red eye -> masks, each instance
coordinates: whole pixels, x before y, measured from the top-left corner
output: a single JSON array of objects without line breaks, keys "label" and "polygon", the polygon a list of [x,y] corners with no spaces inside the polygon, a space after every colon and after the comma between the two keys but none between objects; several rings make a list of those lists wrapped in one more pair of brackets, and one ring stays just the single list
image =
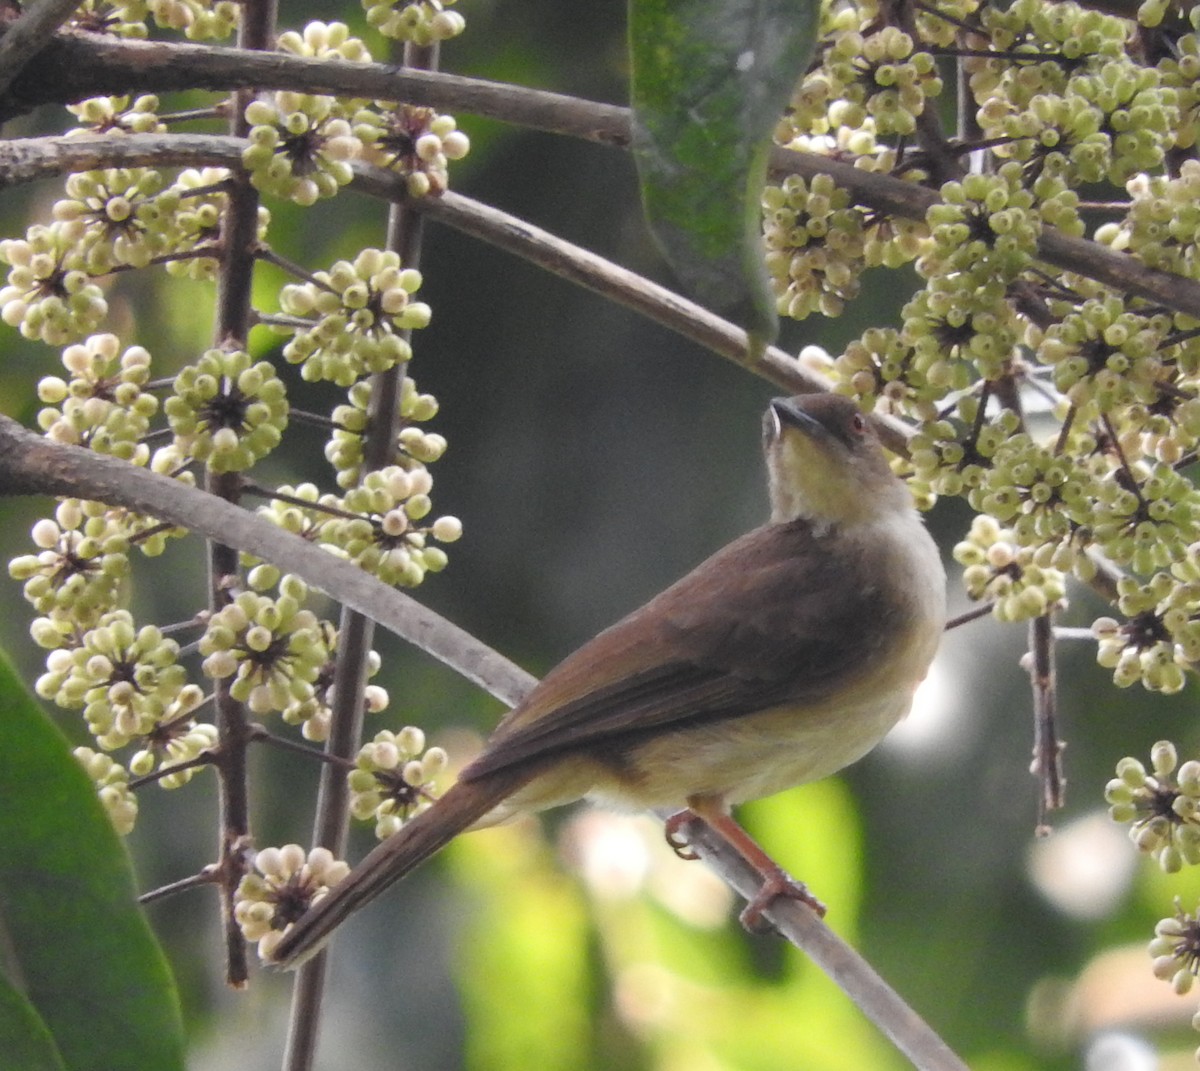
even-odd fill
[{"label": "red eye", "polygon": [[850,430],[856,435],[860,436],[865,433],[867,425],[864,416],[860,413],[854,413],[851,417],[849,423]]}]

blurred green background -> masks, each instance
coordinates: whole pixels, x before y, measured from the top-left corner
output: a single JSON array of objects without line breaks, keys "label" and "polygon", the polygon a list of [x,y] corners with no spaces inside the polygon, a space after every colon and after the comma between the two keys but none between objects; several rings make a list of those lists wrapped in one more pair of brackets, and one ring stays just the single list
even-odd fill
[{"label": "blurred green background", "polygon": [[[1103,816],[1102,788],[1120,755],[1146,756],[1156,738],[1195,745],[1194,689],[1168,699],[1115,691],[1087,644],[1060,648],[1060,702],[1070,799],[1052,837],[1035,843],[1036,786],[1028,771],[1032,724],[1021,629],[983,621],[949,634],[921,709],[879,750],[838,779],[746,808],[747,824],[830,905],[829,918],[976,1069],[1137,1070],[1191,1062],[1193,1004],[1152,978],[1143,945],[1177,893],[1189,907],[1197,880],[1159,876]],[[422,266],[435,321],[416,338],[412,376],[442,403],[434,426],[451,445],[433,469],[435,509],[462,518],[467,534],[418,597],[537,674],[764,516],[758,419],[771,387],[656,326],[443,226],[429,227]],[[735,908],[699,867],[674,861],[651,824],[582,811],[467,838],[347,926],[334,951],[320,1067],[378,1071],[404,1069],[820,1069],[906,1066],[849,1004],[795,952],[738,930]],[[669,283],[641,223],[631,161],[621,153],[459,115],[474,150],[452,173],[454,189],[514,213],[652,278]],[[469,29],[443,51],[443,69],[620,103],[626,98],[623,8],[574,0],[461,0]],[[149,911],[181,980],[196,1071],[255,1071],[280,1065],[290,978],[259,973],[246,994],[223,989],[215,898],[195,891]],[[209,296],[203,286],[138,272],[113,287],[111,329],[150,348],[161,376],[193,358],[210,340]],[[488,730],[502,709],[426,658],[378,636],[392,706],[369,729],[420,723],[437,743]],[[147,792],[131,847],[145,889],[188,875],[210,858],[216,838],[212,784],[201,777],[182,793]],[[383,207],[348,193],[307,213],[272,204],[280,250],[315,269],[381,240]],[[315,769],[275,752],[255,755],[255,827],[260,844],[308,840]],[[133,602],[138,621],[170,622],[191,614],[203,593],[198,543],[189,539],[140,567]],[[784,346],[838,348],[870,324],[890,324],[915,281],[904,273],[874,273],[842,319],[785,325]],[[0,399],[3,411],[33,425],[35,378],[58,369],[58,355],[3,328]],[[258,474],[265,481],[329,480],[316,438],[293,424],[293,448]],[[11,582],[0,637],[30,680],[41,670],[18,587]],[[51,184],[7,192],[0,203],[5,235],[46,216],[57,191]],[[46,502],[3,501],[0,547],[8,557],[29,551],[28,530]],[[970,522],[964,507],[943,502],[929,519],[946,553]],[[363,30],[359,9],[283,3],[281,26],[338,15]],[[49,109],[7,125],[7,137],[63,128],[63,114]],[[1100,607],[1077,591],[1067,620],[1087,625]],[[334,396],[302,385],[294,397],[328,410]],[[278,277],[262,272],[259,305],[273,309]],[[272,353],[278,339],[259,331],[256,349]],[[966,606],[952,567],[952,607]]]}]

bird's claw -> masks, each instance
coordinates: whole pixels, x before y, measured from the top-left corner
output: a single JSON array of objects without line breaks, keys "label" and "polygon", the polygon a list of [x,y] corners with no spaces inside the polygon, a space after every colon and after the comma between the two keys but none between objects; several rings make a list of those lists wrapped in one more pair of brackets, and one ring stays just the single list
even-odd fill
[{"label": "bird's claw", "polygon": [[770,921],[763,917],[763,912],[778,899],[783,898],[795,900],[805,904],[822,919],[826,913],[826,906],[810,892],[805,884],[794,879],[779,867],[763,876],[763,883],[739,916],[739,920],[747,931],[756,934],[769,932],[774,928]]},{"label": "bird's claw", "polygon": [[699,820],[692,811],[685,809],[674,814],[667,818],[664,823],[665,837],[668,844],[678,857],[686,861],[694,861],[701,858],[691,846],[685,827],[693,821]]}]

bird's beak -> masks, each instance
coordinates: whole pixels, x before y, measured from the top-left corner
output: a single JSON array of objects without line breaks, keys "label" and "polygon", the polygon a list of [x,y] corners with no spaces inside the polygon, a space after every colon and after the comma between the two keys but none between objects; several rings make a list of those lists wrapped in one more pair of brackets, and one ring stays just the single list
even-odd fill
[{"label": "bird's beak", "polygon": [[774,438],[778,438],[781,433],[783,425],[790,425],[811,438],[820,439],[827,437],[828,433],[824,426],[812,416],[796,405],[792,398],[776,398],[771,401],[769,407],[774,427]]}]

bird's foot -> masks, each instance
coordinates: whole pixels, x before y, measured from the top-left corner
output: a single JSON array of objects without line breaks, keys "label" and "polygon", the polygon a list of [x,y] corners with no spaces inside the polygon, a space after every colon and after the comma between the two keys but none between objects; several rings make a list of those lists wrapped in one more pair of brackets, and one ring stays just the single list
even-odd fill
[{"label": "bird's foot", "polygon": [[667,843],[679,858],[688,861],[694,861],[700,858],[692,847],[685,827],[695,821],[702,821],[695,813],[687,808],[668,817],[664,824],[665,835]]},{"label": "bird's foot", "polygon": [[803,903],[813,910],[822,919],[826,913],[826,906],[810,892],[805,884],[793,878],[776,865],[760,872],[763,882],[758,891],[750,900],[738,917],[746,931],[753,933],[764,933],[773,929],[771,923],[763,917],[763,912],[779,898],[792,899]]},{"label": "bird's foot", "polygon": [[747,931],[754,933],[768,932],[773,928],[763,914],[778,898],[791,899],[805,904],[820,917],[824,917],[827,908],[803,884],[790,876],[727,814],[718,807],[708,806],[702,796],[689,799],[689,808],[671,815],[664,824],[668,843],[682,859],[695,859],[699,856],[690,846],[691,838],[687,827],[693,822],[703,823],[725,840],[760,877],[762,883],[738,917]]}]

